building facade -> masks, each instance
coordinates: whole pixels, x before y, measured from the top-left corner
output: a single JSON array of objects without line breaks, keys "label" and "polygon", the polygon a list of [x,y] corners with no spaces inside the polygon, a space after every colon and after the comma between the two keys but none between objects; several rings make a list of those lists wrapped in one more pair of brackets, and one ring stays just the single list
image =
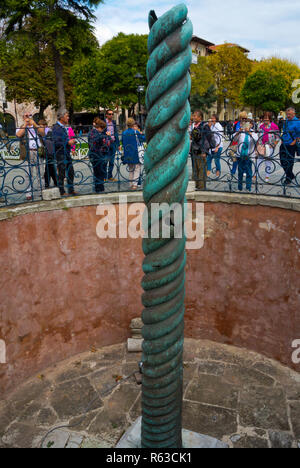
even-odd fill
[{"label": "building facade", "polygon": [[[194,56],[202,57],[206,57],[214,53],[217,53],[219,48],[225,44],[222,44],[217,45],[198,37],[194,35],[191,42],[191,46]],[[230,102],[226,102],[225,99],[219,116],[220,120],[233,120],[237,119],[242,109]],[[230,43],[226,43],[226,45],[233,47],[238,47],[244,54],[248,54],[250,51],[243,47],[237,44]],[[209,118],[213,114],[217,113],[217,103],[211,108],[209,113],[205,113],[205,119]],[[249,108],[244,109],[245,111],[250,112]]]}]

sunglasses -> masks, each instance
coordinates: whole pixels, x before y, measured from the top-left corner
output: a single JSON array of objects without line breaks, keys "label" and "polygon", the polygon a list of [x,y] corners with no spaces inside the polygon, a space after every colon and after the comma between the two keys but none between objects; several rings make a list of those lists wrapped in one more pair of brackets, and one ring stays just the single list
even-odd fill
[{"label": "sunglasses", "polygon": [[113,116],[115,114],[111,113],[106,114],[109,116]]}]

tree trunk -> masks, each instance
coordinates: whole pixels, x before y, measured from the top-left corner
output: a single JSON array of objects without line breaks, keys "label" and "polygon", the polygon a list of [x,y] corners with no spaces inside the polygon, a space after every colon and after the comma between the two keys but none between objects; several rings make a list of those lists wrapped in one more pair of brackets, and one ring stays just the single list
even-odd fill
[{"label": "tree trunk", "polygon": [[39,120],[42,119],[44,119],[44,112],[48,106],[50,104],[48,103],[41,102],[39,108]]},{"label": "tree trunk", "polygon": [[70,122],[73,123],[74,107],[73,103],[72,101],[69,108],[69,112]]},{"label": "tree trunk", "polygon": [[58,96],[59,110],[66,110],[66,102],[64,86],[63,72],[63,68],[60,53],[56,48],[54,44],[52,45],[53,51],[54,63],[55,67],[56,81]]},{"label": "tree trunk", "polygon": [[217,104],[217,113],[219,117],[220,115],[223,107],[222,102],[223,101],[222,97],[218,97]]}]

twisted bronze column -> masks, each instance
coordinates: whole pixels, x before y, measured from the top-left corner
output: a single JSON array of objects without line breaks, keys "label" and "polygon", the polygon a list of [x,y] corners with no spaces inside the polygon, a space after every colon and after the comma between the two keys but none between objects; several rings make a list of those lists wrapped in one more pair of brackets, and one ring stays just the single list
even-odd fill
[{"label": "twisted bronze column", "polygon": [[[165,238],[162,229],[167,211],[165,206],[161,213],[153,213],[149,217],[147,237],[143,242],[143,249],[146,256],[143,265],[144,276],[142,284],[145,291],[143,295],[143,339],[142,428],[142,448],[180,448],[182,444],[182,381],[183,367],[182,363],[184,332],[185,267],[186,259],[184,234],[179,237],[175,235],[176,227],[171,220],[170,237]],[[188,181],[187,161],[190,144],[188,129],[190,118],[190,108],[188,100],[190,94],[191,84],[189,69],[192,57],[190,45],[193,30],[192,24],[187,18],[187,7],[182,4],[172,9],[158,19],[152,10],[149,16],[150,32],[148,46],[150,56],[147,69],[149,83],[146,100],[148,115],[146,126],[146,133],[148,146],[145,156],[145,165],[146,177],[144,189],[144,200],[150,214],[154,203],[167,203],[169,208],[174,203],[180,204],[183,209]],[[153,226],[157,224],[159,236],[153,236]],[[181,228],[184,223],[184,214],[182,209]]]}]

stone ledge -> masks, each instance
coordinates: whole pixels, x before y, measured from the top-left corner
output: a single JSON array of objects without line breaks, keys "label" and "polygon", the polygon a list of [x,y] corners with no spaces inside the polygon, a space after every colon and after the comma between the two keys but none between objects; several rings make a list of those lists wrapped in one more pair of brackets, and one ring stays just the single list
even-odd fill
[{"label": "stone ledge", "polygon": [[[0,209],[0,221],[11,219],[18,216],[35,213],[59,210],[67,210],[73,208],[121,203],[143,203],[143,192],[117,192],[115,193],[109,193],[98,195],[85,195],[56,200],[36,202],[19,205],[12,207],[5,207]],[[258,195],[201,191],[187,192],[187,200],[206,203],[217,203],[236,204],[252,206],[264,206],[295,211],[300,211],[300,199],[292,198],[286,198]]]},{"label": "stone ledge", "polygon": [[194,201],[206,203],[208,202],[213,203],[239,204],[243,205],[254,206],[264,206],[284,209],[296,211],[300,211],[300,199],[292,198],[287,198],[271,196],[261,195],[247,194],[231,193],[217,192],[197,191],[192,194],[187,194],[190,195],[187,199],[193,199]]}]

